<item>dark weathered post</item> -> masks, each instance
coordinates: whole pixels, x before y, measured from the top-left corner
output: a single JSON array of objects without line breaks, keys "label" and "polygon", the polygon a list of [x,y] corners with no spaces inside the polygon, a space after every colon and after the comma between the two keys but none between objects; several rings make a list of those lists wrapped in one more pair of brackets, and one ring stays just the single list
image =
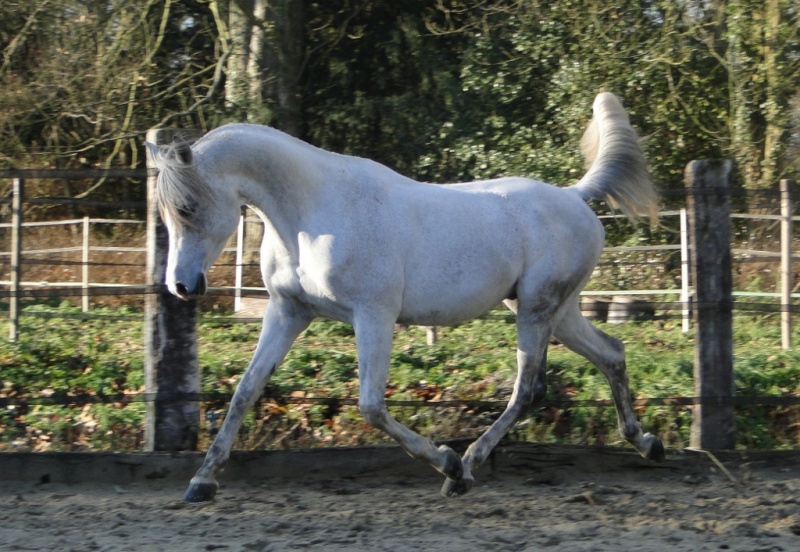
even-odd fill
[{"label": "dark weathered post", "polygon": [[701,403],[694,407],[691,440],[692,447],[706,449],[722,449],[733,448],[735,444],[733,357],[732,326],[732,285],[730,239],[730,208],[729,179],[732,163],[727,160],[702,160],[689,163],[685,171],[691,239],[692,275],[695,288],[694,320],[696,325],[695,362],[694,370],[695,394]]},{"label": "dark weathered post", "polygon": [[[200,418],[199,407],[200,377],[196,344],[196,302],[181,300],[169,293],[164,285],[168,250],[168,234],[159,214],[156,202],[157,176],[149,175],[147,181],[148,212],[147,227],[147,283],[150,290],[145,299],[145,386],[148,399],[145,435],[145,449],[151,451],[196,450]],[[169,130],[152,130],[147,133],[147,141],[157,145],[171,142],[176,131]],[[148,153],[148,167],[152,169],[154,165]]]},{"label": "dark weathered post", "polygon": [[22,248],[22,225],[23,217],[22,208],[24,197],[24,180],[20,178],[13,179],[12,202],[11,255],[11,277],[9,303],[9,340],[13,342],[18,339],[19,327],[19,286],[21,278]]}]

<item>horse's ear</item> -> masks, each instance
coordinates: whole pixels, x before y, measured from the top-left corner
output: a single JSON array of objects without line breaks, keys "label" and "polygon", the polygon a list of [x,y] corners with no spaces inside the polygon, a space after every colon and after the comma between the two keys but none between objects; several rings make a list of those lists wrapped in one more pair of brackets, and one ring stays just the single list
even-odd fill
[{"label": "horse's ear", "polygon": [[161,149],[156,145],[150,142],[145,142],[146,149],[148,154],[150,158],[153,162],[157,163],[161,155]]},{"label": "horse's ear", "polygon": [[185,166],[191,165],[193,158],[192,151],[189,143],[182,140],[175,142],[173,150],[175,158],[178,162]]}]

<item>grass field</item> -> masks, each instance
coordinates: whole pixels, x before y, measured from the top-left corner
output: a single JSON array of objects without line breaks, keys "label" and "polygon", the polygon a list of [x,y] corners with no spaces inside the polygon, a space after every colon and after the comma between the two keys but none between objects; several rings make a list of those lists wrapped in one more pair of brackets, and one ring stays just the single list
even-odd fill
[{"label": "grass field", "polygon": [[[140,394],[144,392],[142,313],[134,309],[94,309],[92,320],[81,317],[80,309],[64,304],[58,306],[26,305],[18,343],[0,342],[0,415],[0,450],[135,450],[141,447],[145,405]],[[484,430],[499,413],[511,390],[515,372],[515,323],[509,314],[498,310],[487,317],[454,327],[440,328],[437,344],[427,346],[424,331],[416,327],[397,332],[387,393],[393,415],[416,430],[437,439],[472,437]],[[382,433],[364,424],[354,404],[358,394],[356,351],[350,326],[319,320],[302,335],[246,420],[237,448],[328,446],[388,442]],[[588,401],[611,398],[605,379],[588,362],[555,343],[548,352],[548,404],[533,408],[508,437],[541,442],[620,444],[613,407],[595,405]],[[682,333],[679,321],[666,320],[604,326],[605,331],[625,341],[632,391],[637,399],[693,397],[694,335]],[[797,397],[800,392],[800,351],[781,351],[778,315],[736,315],[735,321],[735,376],[738,396]],[[261,326],[206,314],[201,317],[199,345],[203,393],[223,395],[203,402],[203,446],[207,446],[227,407],[225,394],[232,393],[253,352]],[[737,406],[737,443],[742,448],[788,448],[800,446],[800,406]],[[660,434],[670,447],[688,446],[691,418],[691,405],[640,406],[638,412],[647,429]],[[42,402],[67,402],[81,395],[109,398],[107,404],[59,405]]]}]

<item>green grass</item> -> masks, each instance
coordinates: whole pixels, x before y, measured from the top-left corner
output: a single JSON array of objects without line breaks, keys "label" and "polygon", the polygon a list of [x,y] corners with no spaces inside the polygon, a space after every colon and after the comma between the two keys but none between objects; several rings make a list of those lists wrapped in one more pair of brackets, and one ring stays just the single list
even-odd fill
[{"label": "green grass", "polygon": [[[0,409],[0,450],[134,450],[141,446],[145,406],[139,394],[144,391],[142,314],[134,310],[94,310],[102,319],[81,319],[80,310],[65,304],[60,306],[28,305],[23,312],[19,342],[0,341],[0,398],[13,401]],[[301,336],[269,384],[264,397],[248,415],[236,446],[242,448],[298,447],[389,442],[383,434],[365,425],[354,405],[322,399],[356,399],[358,395],[358,365],[352,329],[348,325],[319,320]],[[514,319],[498,311],[490,317],[439,330],[438,343],[427,346],[424,332],[417,327],[396,333],[387,397],[394,401],[506,401],[516,372]],[[625,341],[631,387],[636,398],[693,397],[694,335],[682,333],[678,320],[606,326],[605,331]],[[778,316],[740,316],[735,316],[735,376],[738,396],[797,396],[800,391],[800,351],[781,351]],[[204,393],[232,393],[252,355],[261,324],[235,322],[203,314],[200,325],[199,352]],[[550,405],[536,408],[511,431],[510,438],[543,442],[620,444],[614,409],[578,403],[566,409]],[[497,405],[463,404],[445,407],[391,406],[392,413],[407,425],[428,436],[439,439],[477,436],[500,414]],[[745,448],[786,448],[800,445],[800,406],[755,406],[737,407],[738,446]],[[551,345],[548,354],[548,399],[572,398],[577,401],[611,398],[608,384],[590,363],[559,345]],[[670,447],[688,446],[692,408],[679,405],[639,407],[637,411],[648,430],[661,434]],[[206,447],[228,404],[210,401],[202,405],[204,429],[201,445]],[[82,394],[113,396],[114,403],[70,406],[40,404],[43,398],[64,398]]]}]

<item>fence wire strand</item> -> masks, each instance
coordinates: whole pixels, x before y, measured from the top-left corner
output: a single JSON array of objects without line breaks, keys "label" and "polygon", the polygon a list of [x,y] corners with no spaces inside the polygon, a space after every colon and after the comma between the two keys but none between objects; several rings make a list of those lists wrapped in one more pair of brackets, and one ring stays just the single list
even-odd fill
[{"label": "fence wire strand", "polygon": [[[191,393],[164,392],[160,393],[108,394],[85,393],[72,395],[56,394],[48,396],[0,397],[0,408],[27,406],[64,406],[77,407],[96,404],[175,403],[205,403],[228,404],[233,397],[233,393]],[[633,407],[672,406],[690,407],[700,405],[765,406],[791,406],[800,405],[800,395],[759,395],[755,396],[727,396],[686,397],[680,396],[637,398],[632,401]],[[385,405],[390,407],[433,408],[465,408],[470,410],[501,411],[507,407],[507,400],[443,400],[439,401],[385,399]],[[258,401],[273,401],[279,405],[300,404],[313,404],[335,406],[358,406],[358,399],[350,397],[298,397],[273,394],[268,390]],[[565,409],[582,407],[606,408],[615,406],[613,399],[581,399],[558,398],[541,400],[530,407],[529,412],[545,408]]]}]

